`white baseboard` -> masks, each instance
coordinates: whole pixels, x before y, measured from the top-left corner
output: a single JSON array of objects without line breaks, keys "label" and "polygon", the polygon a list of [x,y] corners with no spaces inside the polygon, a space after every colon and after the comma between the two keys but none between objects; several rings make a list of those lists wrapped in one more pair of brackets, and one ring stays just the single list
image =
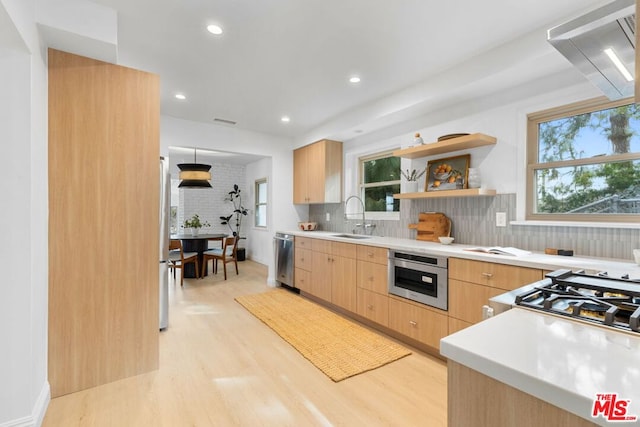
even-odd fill
[{"label": "white baseboard", "polygon": [[51,398],[50,395],[50,386],[47,380],[45,383],[36,401],[32,410],[32,415],[8,421],[0,424],[0,427],[40,427],[42,423]]}]

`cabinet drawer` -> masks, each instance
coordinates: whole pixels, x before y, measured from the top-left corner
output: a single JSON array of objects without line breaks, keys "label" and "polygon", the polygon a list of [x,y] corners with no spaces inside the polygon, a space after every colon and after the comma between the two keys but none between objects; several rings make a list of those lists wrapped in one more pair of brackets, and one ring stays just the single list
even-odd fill
[{"label": "cabinet drawer", "polygon": [[337,242],[332,242],[331,249],[331,254],[338,257],[343,257],[347,258],[356,259],[356,249],[357,245],[353,244]]},{"label": "cabinet drawer", "polygon": [[449,314],[451,317],[471,323],[476,323],[482,320],[482,306],[488,304],[489,298],[502,294],[504,290],[476,284],[450,279],[449,282]]},{"label": "cabinet drawer", "polygon": [[312,262],[312,252],[308,249],[296,248],[295,253],[295,261],[294,266],[298,269],[303,269],[311,272]]},{"label": "cabinet drawer", "polygon": [[436,349],[439,349],[440,339],[448,335],[448,320],[447,316],[431,311],[389,297],[389,327],[394,330],[400,333]]},{"label": "cabinet drawer", "polygon": [[448,322],[448,327],[449,325],[448,331],[449,335],[450,335],[468,327],[474,325],[471,323],[451,317],[449,317]]},{"label": "cabinet drawer", "polygon": [[389,299],[387,295],[383,295],[364,289],[358,288],[357,293],[357,313],[362,316],[381,325],[388,326],[388,301]]},{"label": "cabinet drawer", "polygon": [[367,261],[375,263],[387,265],[388,263],[388,249],[384,248],[362,245],[358,245],[357,250],[357,259],[360,260]]},{"label": "cabinet drawer", "polygon": [[512,290],[522,286],[543,279],[542,270],[480,261],[466,260],[455,258],[449,258],[449,278],[456,279],[463,281],[485,285],[498,288],[505,290]]},{"label": "cabinet drawer", "polygon": [[295,268],[294,277],[294,281],[295,287],[302,291],[310,293],[311,291],[311,274],[309,271],[299,268]]},{"label": "cabinet drawer", "polygon": [[358,287],[381,294],[388,295],[388,266],[365,261],[359,260],[357,262],[357,283]]},{"label": "cabinet drawer", "polygon": [[319,239],[315,238],[317,239],[311,239],[311,249],[315,252],[320,252],[328,254],[332,253],[331,252],[332,242],[328,240]]},{"label": "cabinet drawer", "polygon": [[311,241],[312,239],[310,238],[295,236],[294,240],[296,249],[300,248],[307,249],[311,249]]}]

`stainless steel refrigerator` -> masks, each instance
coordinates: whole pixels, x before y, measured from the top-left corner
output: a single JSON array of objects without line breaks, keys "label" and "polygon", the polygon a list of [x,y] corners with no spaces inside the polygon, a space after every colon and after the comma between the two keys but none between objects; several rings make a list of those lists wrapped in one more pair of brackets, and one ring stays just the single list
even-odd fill
[{"label": "stainless steel refrigerator", "polygon": [[168,269],[169,247],[169,226],[170,204],[170,184],[169,161],[163,157],[160,157],[160,200],[159,243],[159,326],[160,330],[166,329],[168,325]]}]

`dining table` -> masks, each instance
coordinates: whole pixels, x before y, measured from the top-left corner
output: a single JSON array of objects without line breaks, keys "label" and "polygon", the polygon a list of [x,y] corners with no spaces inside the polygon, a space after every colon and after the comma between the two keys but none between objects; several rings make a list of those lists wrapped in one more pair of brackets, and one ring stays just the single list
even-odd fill
[{"label": "dining table", "polygon": [[[197,235],[189,234],[174,234],[170,235],[170,239],[175,240],[181,240],[183,249],[183,252],[196,252],[198,255],[198,265],[201,270],[204,259],[203,253],[210,248],[208,248],[208,242],[211,240],[217,240],[221,241],[228,235],[224,233],[216,233],[202,234],[198,233]],[[189,263],[184,266],[184,278],[195,278],[199,276],[196,273],[194,263]],[[205,264],[203,277],[208,274],[208,268]]]}]

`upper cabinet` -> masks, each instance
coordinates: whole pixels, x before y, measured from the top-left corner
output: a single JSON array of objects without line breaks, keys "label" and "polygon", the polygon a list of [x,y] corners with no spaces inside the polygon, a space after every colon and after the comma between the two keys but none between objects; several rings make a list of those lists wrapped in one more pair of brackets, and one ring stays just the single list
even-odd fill
[{"label": "upper cabinet", "polygon": [[321,140],[311,144],[294,150],[293,197],[294,204],[340,203],[342,198],[342,177],[343,161],[342,142],[329,140]]},{"label": "upper cabinet", "polygon": [[475,148],[488,145],[494,145],[497,141],[495,137],[490,136],[480,133],[472,134],[431,143],[394,151],[393,156],[412,159],[452,152],[460,150]]}]

